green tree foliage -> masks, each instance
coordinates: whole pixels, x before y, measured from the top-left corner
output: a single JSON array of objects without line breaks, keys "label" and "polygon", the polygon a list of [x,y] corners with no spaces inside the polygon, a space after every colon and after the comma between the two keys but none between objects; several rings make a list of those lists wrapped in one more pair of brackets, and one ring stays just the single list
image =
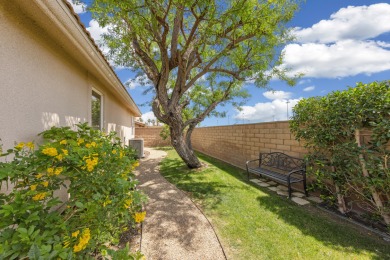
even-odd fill
[{"label": "green tree foliage", "polygon": [[[151,83],[155,95],[152,101],[152,108],[157,119],[169,126],[172,144],[180,156],[191,169],[202,166],[191,149],[191,135],[194,128],[209,115],[222,115],[214,110],[219,105],[224,105],[230,102],[234,105],[240,105],[234,98],[245,98],[249,95],[242,87],[246,81],[252,81],[258,86],[265,86],[271,78],[276,77],[293,84],[294,80],[286,76],[286,71],[277,66],[282,62],[280,50],[283,45],[291,39],[289,32],[285,25],[293,16],[298,7],[299,0],[267,0],[233,0],[229,1],[205,0],[95,0],[90,10],[101,26],[109,26],[109,33],[103,38],[110,49],[110,56],[117,64],[129,67],[145,75],[144,79]],[[184,114],[190,114],[192,117],[185,118]]]},{"label": "green tree foliage", "polygon": [[[290,126],[297,139],[304,141],[310,152],[309,157],[312,172],[316,175],[317,184],[328,191],[333,198],[337,198],[341,211],[346,211],[344,196],[359,198],[362,206],[371,211],[382,216],[385,221],[389,226],[390,196],[390,173],[389,168],[390,148],[389,144],[390,138],[390,81],[367,84],[358,83],[355,88],[350,88],[345,91],[336,91],[324,97],[315,97],[301,100],[294,108],[294,113]],[[367,128],[371,133],[369,142],[361,143],[360,131]]]}]

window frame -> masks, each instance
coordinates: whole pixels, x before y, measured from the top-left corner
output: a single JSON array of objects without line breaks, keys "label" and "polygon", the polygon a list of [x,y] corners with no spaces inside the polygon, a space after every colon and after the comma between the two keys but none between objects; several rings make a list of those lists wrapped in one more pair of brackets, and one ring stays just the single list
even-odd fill
[{"label": "window frame", "polygon": [[99,96],[100,96],[100,126],[98,130],[102,131],[104,122],[103,120],[104,118],[104,104],[103,99],[104,101],[104,96],[102,92],[94,88],[92,88],[91,90],[90,111],[90,123],[91,127],[93,127],[92,116],[92,97],[94,97],[94,93]]}]

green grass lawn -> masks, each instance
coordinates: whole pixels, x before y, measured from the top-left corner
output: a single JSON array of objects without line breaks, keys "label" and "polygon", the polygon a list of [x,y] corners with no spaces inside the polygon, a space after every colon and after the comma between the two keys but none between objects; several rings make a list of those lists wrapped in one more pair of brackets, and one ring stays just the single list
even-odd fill
[{"label": "green grass lawn", "polygon": [[313,206],[298,206],[286,198],[281,197],[265,188],[261,188],[246,181],[246,176],[242,170],[206,156],[199,154],[202,161],[207,163],[208,167],[201,170],[189,170],[174,151],[168,148],[168,156],[161,162],[161,173],[169,181],[188,194],[203,210],[206,216],[212,223],[225,249],[228,259],[368,259],[390,259],[390,244],[371,236],[365,231],[356,229],[346,222],[335,219]]}]

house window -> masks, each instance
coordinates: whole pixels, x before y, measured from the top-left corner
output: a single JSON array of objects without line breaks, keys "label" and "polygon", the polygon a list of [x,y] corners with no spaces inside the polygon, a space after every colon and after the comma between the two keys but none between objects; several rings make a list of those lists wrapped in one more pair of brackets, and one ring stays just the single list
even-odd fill
[{"label": "house window", "polygon": [[92,91],[91,110],[91,120],[92,128],[99,130],[103,129],[102,128],[102,96],[98,93],[94,91]]}]

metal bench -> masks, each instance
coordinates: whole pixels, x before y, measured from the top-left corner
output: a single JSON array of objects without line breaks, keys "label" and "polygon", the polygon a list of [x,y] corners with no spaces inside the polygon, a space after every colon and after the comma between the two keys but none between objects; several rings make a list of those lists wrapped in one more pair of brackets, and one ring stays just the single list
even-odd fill
[{"label": "metal bench", "polygon": [[274,152],[272,153],[260,153],[259,159],[247,161],[246,164],[248,179],[249,180],[250,173],[268,178],[280,183],[286,184],[288,186],[288,190],[289,198],[291,198],[291,184],[294,183],[303,182],[303,186],[306,197],[308,194],[306,184],[306,165],[304,159],[295,158],[280,152]]}]

